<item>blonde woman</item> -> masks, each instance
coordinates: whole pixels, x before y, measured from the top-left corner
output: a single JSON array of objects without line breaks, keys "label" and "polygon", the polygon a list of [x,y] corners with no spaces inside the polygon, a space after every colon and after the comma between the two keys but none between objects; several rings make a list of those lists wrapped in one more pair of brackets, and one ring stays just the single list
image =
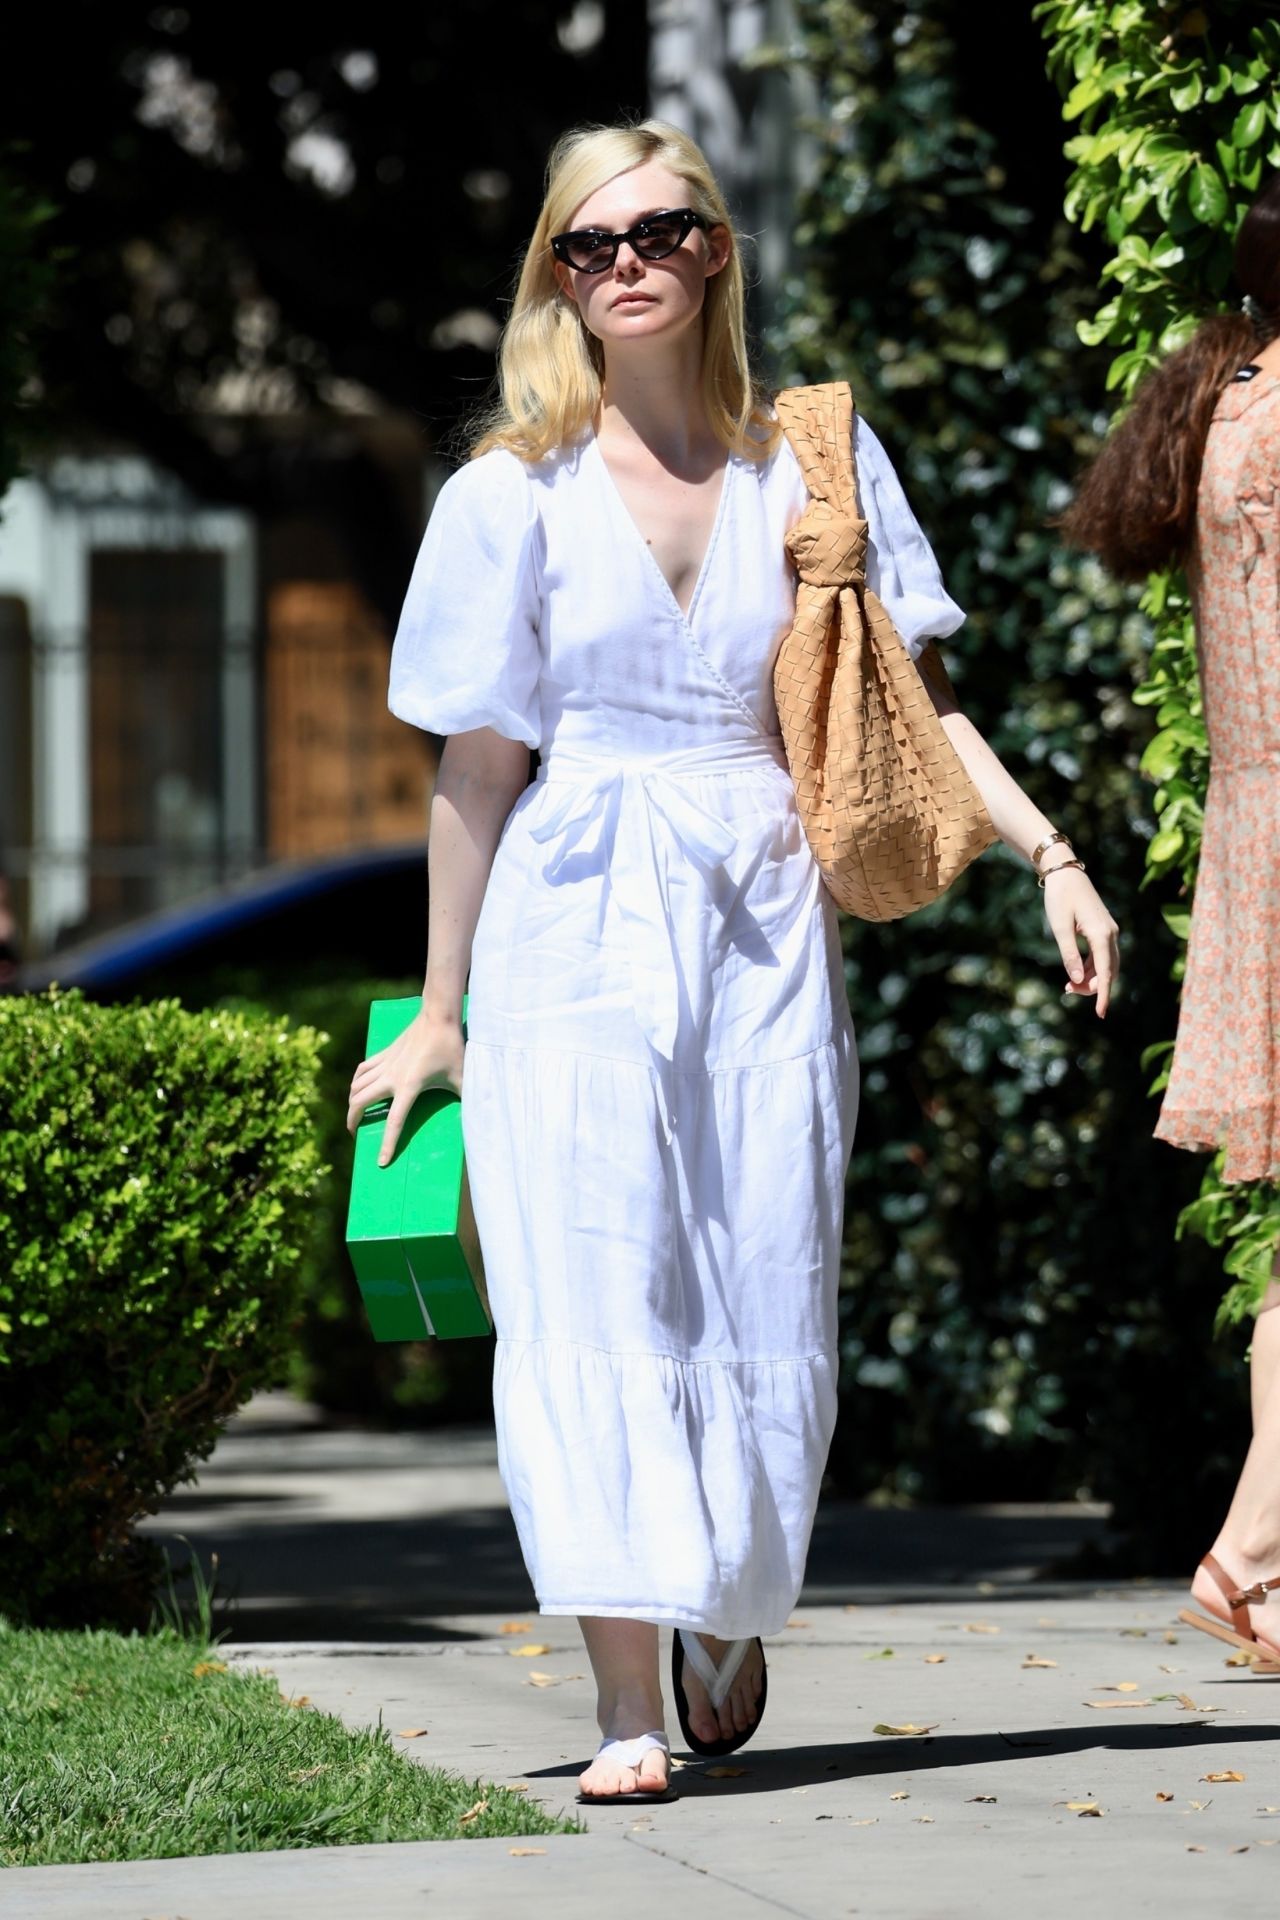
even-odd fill
[{"label": "blonde woman", "polygon": [[[673,1697],[686,1743],[699,1754],[731,1752],[759,1726],[767,1688],[762,1637],[782,1629],[797,1599],[836,1410],[837,1298],[844,1184],[858,1102],[857,1061],[836,918],[801,829],[771,693],[771,664],[793,617],[795,582],[782,542],[808,498],[798,464],[746,362],[741,257],[722,196],[699,148],[673,126],[649,122],[571,132],[558,143],[500,351],[501,405],[436,501],[409,587],[391,659],[391,710],[446,739],[430,814],[429,956],[420,1015],[398,1042],[360,1064],[351,1083],[350,1126],[370,1101],[391,1097],[385,1154],[421,1089],[457,1088],[497,1337],[493,1390],[501,1472],[541,1612],[578,1616],[597,1685],[601,1748],[579,1779],[584,1799],[672,1797],[657,1636],[671,1629]],[[1115,924],[1060,836],[941,693],[938,707],[1005,840],[1029,858],[1048,840],[1046,903],[1073,990],[1105,1009],[1116,971]],[[855,447],[870,538],[868,574],[915,656],[963,621],[875,436],[859,419]],[[465,1082],[458,1008],[470,972]]]}]

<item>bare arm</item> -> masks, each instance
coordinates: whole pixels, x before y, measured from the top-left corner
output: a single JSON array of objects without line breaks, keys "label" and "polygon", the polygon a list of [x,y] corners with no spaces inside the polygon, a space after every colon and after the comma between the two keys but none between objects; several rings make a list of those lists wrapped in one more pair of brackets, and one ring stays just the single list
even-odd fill
[{"label": "bare arm", "polygon": [[[1029,862],[1033,851],[1055,825],[1036,807],[959,706],[935,645],[930,641],[917,664],[945,731],[981,796],[1001,840]],[[1080,995],[1097,994],[1096,1013],[1104,1018],[1118,975],[1118,926],[1084,872],[1068,867],[1060,876],[1047,882],[1044,890],[1047,916],[1069,975],[1067,990]],[[1040,870],[1047,870],[1072,857],[1071,851],[1057,842],[1041,859]],[[1088,947],[1088,960],[1081,960],[1076,934],[1084,934]]]},{"label": "bare arm", "polygon": [[360,1063],[352,1079],[346,1126],[354,1133],[364,1108],[377,1100],[391,1098],[379,1163],[389,1161],[417,1094],[433,1086],[461,1092],[463,1064],[461,1004],[470,964],[472,943],[500,834],[513,806],[528,781],[529,749],[485,727],[449,737],[442,752],[431,807],[428,836],[428,958],[420,1012],[394,1043]]}]

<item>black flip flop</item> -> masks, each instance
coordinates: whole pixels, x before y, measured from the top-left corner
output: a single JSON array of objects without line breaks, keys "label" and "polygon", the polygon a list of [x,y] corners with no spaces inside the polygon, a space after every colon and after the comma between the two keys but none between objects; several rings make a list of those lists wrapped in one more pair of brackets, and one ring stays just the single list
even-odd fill
[{"label": "black flip flop", "polygon": [[[701,1755],[719,1757],[733,1752],[753,1736],[761,1724],[767,1697],[767,1663],[763,1668],[755,1718],[750,1726],[740,1732],[708,1742],[696,1735],[690,1725],[687,1699],[683,1682],[686,1657],[703,1684],[716,1707],[724,1698],[751,1643],[749,1639],[734,1641],[718,1668],[696,1634],[678,1627],[672,1635],[672,1685],[680,1727],[689,1749]],[[755,1640],[764,1661],[763,1645],[758,1635]]]}]

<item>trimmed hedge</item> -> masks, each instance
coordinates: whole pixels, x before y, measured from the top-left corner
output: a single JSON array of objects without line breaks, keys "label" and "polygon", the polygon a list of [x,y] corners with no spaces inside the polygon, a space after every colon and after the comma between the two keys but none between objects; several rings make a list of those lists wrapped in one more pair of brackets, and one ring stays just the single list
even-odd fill
[{"label": "trimmed hedge", "polygon": [[256,1391],[283,1379],[297,1310],[299,1258],[322,1165],[315,1129],[316,1072],[322,1033],[247,1013],[192,1014],[171,1000],[107,1008],[55,987],[43,995],[0,1000],[0,1077],[8,1111],[0,1139],[0,1392],[6,1412],[0,1436],[0,1611],[41,1625],[142,1624],[160,1571],[158,1549],[131,1531],[212,1450],[224,1418]]}]

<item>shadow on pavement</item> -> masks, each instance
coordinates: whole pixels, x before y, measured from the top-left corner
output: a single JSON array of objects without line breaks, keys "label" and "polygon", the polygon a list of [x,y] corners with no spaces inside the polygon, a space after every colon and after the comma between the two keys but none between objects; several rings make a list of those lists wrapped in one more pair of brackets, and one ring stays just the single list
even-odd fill
[{"label": "shadow on pavement", "polygon": [[[1206,1750],[1219,1745],[1237,1755],[1242,1746],[1280,1741],[1280,1726],[1220,1726],[1190,1719],[1185,1725],[1151,1724],[1103,1729],[1093,1726],[1019,1731],[1016,1736],[992,1733],[824,1744],[777,1750],[753,1746],[732,1756],[726,1764],[746,1769],[739,1778],[712,1780],[702,1771],[706,1763],[693,1759],[679,1771],[677,1782],[681,1795],[719,1797],[778,1792],[835,1780],[901,1774],[907,1767],[913,1775],[955,1767],[987,1766],[1015,1761],[1026,1754],[1058,1756],[1100,1750],[1127,1753],[1195,1751],[1202,1759]],[[526,1769],[527,1778],[571,1777],[581,1772],[581,1764]]]},{"label": "shadow on pavement", "polygon": [[[188,1490],[170,1501],[144,1531],[166,1547],[175,1571],[188,1561],[187,1539],[207,1578],[216,1552],[215,1628],[235,1640],[302,1640],[439,1641],[473,1637],[440,1624],[440,1616],[501,1612],[533,1617],[537,1611],[510,1514],[498,1505],[433,1513],[425,1493],[422,1512],[367,1518],[329,1508],[317,1514],[305,1497],[305,1475],[291,1462],[298,1497],[269,1491]],[[819,1508],[801,1605],[908,1602],[979,1589],[986,1601],[1049,1589],[1043,1581],[1068,1569],[1071,1557],[1106,1534],[1105,1516],[1090,1510],[1004,1508],[887,1510],[834,1500]],[[178,1598],[186,1600],[191,1586],[178,1579]]]}]

